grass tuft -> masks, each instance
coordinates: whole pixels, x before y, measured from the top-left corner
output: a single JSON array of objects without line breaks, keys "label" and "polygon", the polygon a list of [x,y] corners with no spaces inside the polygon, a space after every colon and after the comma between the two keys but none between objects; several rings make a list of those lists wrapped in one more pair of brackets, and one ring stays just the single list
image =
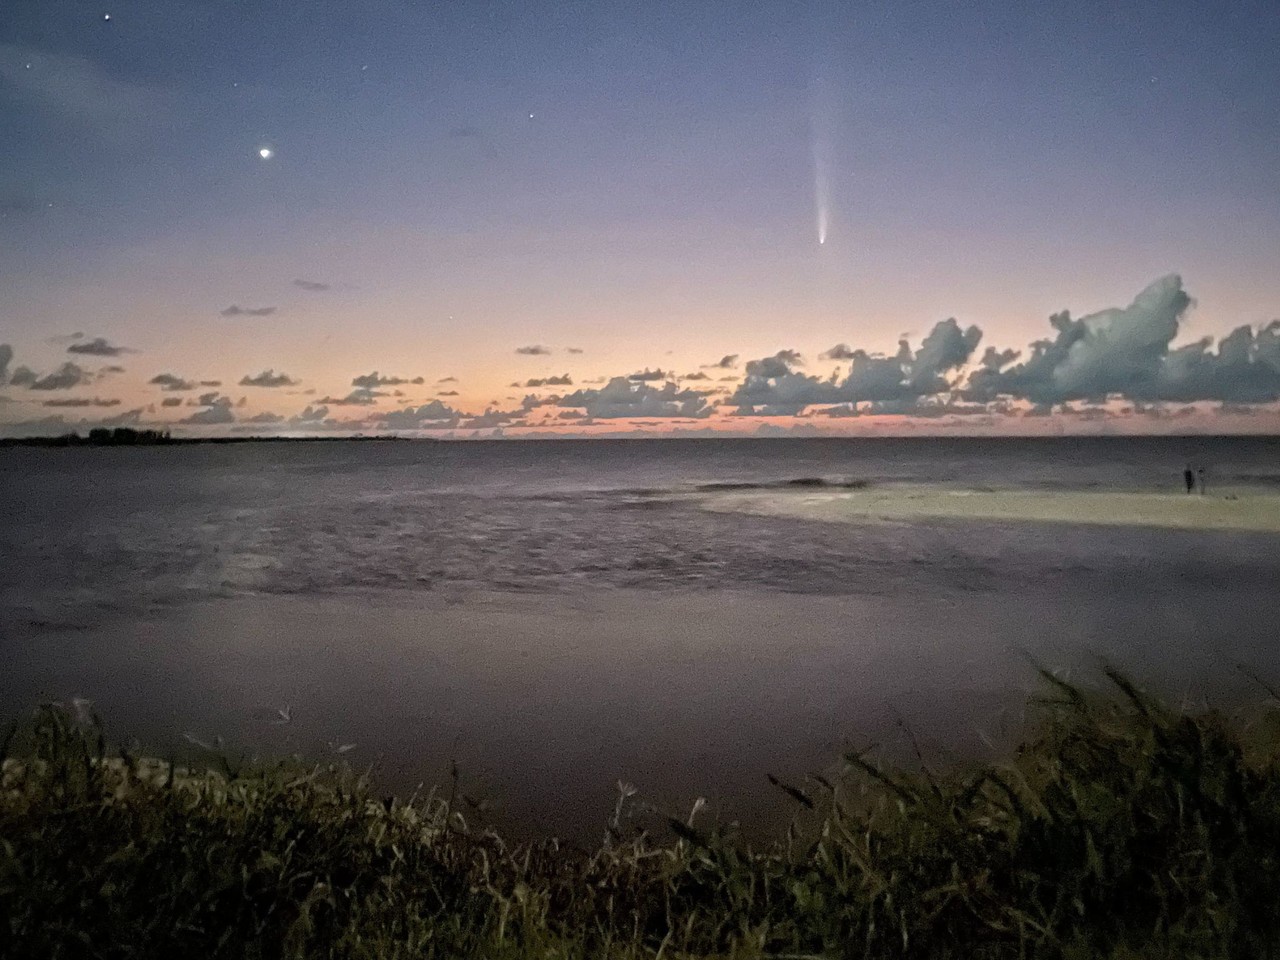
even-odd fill
[{"label": "grass tuft", "polygon": [[600,850],[583,852],[550,840],[513,845],[491,830],[469,826],[455,789],[404,799],[378,797],[367,780],[337,766],[281,765],[198,770],[107,749],[100,725],[57,708],[44,707],[0,745],[0,955],[33,957],[476,958],[806,957],[1001,960],[1016,958],[1251,958],[1280,956],[1280,724],[1273,704],[1247,719],[1173,710],[1109,670],[1110,696],[1087,692],[1047,673],[1024,741],[1005,762],[944,773],[895,769],[862,754],[849,754],[839,776],[814,777],[803,788],[770,778],[796,804],[796,818],[777,844],[752,848],[730,825],[697,823],[702,803],[655,834],[638,825],[634,788],[623,783]]}]

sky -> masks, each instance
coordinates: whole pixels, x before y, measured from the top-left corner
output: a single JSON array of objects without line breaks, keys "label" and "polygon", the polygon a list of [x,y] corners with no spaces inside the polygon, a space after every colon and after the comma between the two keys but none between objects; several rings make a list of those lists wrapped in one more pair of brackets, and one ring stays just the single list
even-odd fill
[{"label": "sky", "polygon": [[867,2],[512,2],[136,0],[5,0],[0,18],[0,434],[50,434],[109,424],[160,427],[187,434],[398,433],[453,436],[1280,431],[1280,4],[1268,2]]}]

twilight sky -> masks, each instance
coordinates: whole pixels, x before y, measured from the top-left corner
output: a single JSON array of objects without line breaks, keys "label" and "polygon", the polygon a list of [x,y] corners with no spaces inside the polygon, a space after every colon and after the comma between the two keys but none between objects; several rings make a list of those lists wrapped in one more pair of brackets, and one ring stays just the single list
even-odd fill
[{"label": "twilight sky", "polygon": [[511,2],[136,0],[5,0],[0,14],[0,433],[52,433],[110,422],[169,426],[186,433],[427,430],[431,435],[660,432],[807,433],[1278,430],[1280,422],[1280,43],[1280,4],[1265,2],[743,2]]}]

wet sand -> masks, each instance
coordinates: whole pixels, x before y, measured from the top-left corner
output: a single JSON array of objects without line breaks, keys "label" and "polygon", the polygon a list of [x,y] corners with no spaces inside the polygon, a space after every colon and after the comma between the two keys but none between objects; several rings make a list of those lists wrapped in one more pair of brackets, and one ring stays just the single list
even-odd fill
[{"label": "wet sand", "polygon": [[718,495],[705,501],[706,510],[839,522],[902,521],[933,519],[1078,524],[1176,529],[1280,533],[1280,496],[1254,490],[1222,490],[1211,495],[1077,491],[977,490],[940,490],[915,486],[817,493],[758,491]]},{"label": "wet sand", "polygon": [[[1275,601],[1247,584],[1208,591],[1158,593],[1128,581],[1111,593],[1073,587],[1018,594],[959,591],[946,596],[823,596],[743,592],[608,590],[573,595],[477,594],[417,597],[387,593],[323,597],[247,597],[194,604],[90,631],[49,632],[5,644],[0,700],[13,712],[43,699],[93,698],[115,737],[134,737],[154,756],[193,755],[186,733],[208,742],[221,735],[231,753],[335,759],[334,746],[355,743],[342,757],[359,767],[375,763],[380,783],[397,790],[447,782],[450,759],[457,759],[469,789],[495,802],[510,829],[597,841],[621,779],[673,812],[706,795],[721,814],[764,830],[786,819],[788,801],[766,782],[767,773],[795,780],[829,765],[847,745],[876,745],[909,760],[908,727],[933,757],[981,753],[1016,724],[1035,677],[1030,661],[1092,677],[1100,659],[1128,666],[1146,682],[1177,698],[1240,687],[1237,663],[1273,678]],[[287,704],[290,722],[276,722]]]}]

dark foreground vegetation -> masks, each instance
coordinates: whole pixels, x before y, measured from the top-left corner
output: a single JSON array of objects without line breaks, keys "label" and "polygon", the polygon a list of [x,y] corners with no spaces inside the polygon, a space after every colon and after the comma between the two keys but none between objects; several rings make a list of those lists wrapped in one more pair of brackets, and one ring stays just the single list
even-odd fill
[{"label": "dark foreground vegetation", "polygon": [[648,833],[633,825],[624,793],[600,849],[587,854],[549,841],[516,845],[468,824],[462,812],[441,793],[399,800],[377,796],[363,779],[336,769],[293,766],[200,772],[107,751],[97,728],[45,707],[7,745],[0,814],[0,954],[45,957],[644,957],[1173,958],[1280,957],[1280,778],[1277,715],[1269,707],[1244,718],[1170,711],[1112,675],[1112,696],[1088,696],[1049,677],[1022,746],[1005,763],[949,774],[889,769],[862,755],[849,756],[842,775],[797,785],[775,784],[795,800],[797,819],[773,847],[752,849],[729,828],[702,824],[696,813]]}]

